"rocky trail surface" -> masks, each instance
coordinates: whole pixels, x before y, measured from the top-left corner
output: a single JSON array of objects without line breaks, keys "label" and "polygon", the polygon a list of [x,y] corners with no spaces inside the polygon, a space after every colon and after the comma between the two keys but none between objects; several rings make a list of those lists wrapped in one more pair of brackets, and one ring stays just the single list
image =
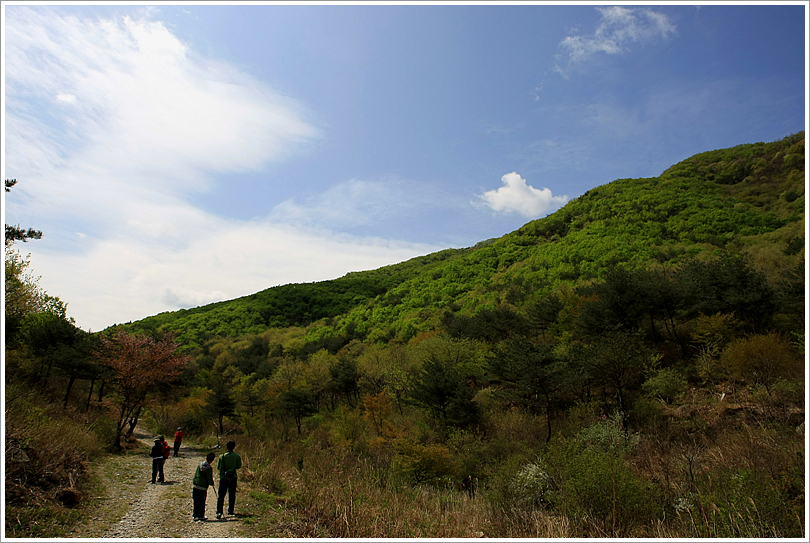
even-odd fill
[{"label": "rocky trail surface", "polygon": [[[151,461],[146,454],[130,454],[112,459],[100,472],[105,490],[104,495],[93,498],[101,501],[96,504],[97,514],[74,531],[72,537],[93,538],[236,538],[245,537],[241,534],[242,520],[239,514],[239,499],[237,498],[236,515],[215,519],[216,497],[213,489],[209,489],[206,510],[207,522],[192,521],[192,491],[191,480],[196,468],[204,459],[208,451],[181,446],[179,457],[170,456],[164,467],[165,483],[151,485]],[[154,435],[138,432],[133,435],[141,442],[151,448]]]}]

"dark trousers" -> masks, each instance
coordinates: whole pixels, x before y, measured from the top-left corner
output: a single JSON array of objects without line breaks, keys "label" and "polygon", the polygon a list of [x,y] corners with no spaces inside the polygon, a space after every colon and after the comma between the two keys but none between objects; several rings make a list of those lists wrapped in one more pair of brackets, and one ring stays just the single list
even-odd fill
[{"label": "dark trousers", "polygon": [[192,489],[193,507],[193,517],[198,518],[205,518],[205,507],[207,495],[207,490],[202,490],[195,488]]},{"label": "dark trousers", "polygon": [[216,510],[218,514],[222,514],[224,505],[226,491],[228,495],[228,514],[233,514],[236,497],[237,480],[233,477],[228,483],[223,477],[219,482],[219,486],[217,504]]},{"label": "dark trousers", "polygon": [[164,482],[164,470],[163,472],[165,458],[161,457],[159,458],[153,458],[152,467],[152,483],[156,483],[156,476],[158,482]]},{"label": "dark trousers", "polygon": [[181,442],[179,441],[175,441],[174,444],[174,456],[179,456],[179,451],[181,444]]}]

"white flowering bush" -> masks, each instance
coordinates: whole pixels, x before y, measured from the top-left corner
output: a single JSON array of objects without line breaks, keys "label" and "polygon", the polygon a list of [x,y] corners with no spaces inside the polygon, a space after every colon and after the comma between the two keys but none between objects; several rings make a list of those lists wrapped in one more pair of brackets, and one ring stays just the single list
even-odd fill
[{"label": "white flowering bush", "polygon": [[623,424],[622,414],[618,411],[609,417],[603,415],[597,422],[579,432],[578,437],[581,441],[616,456],[620,456],[633,450],[638,444],[640,439],[638,435],[626,433]]},{"label": "white flowering bush", "polygon": [[511,492],[516,502],[523,506],[537,507],[547,504],[550,487],[551,479],[547,471],[540,461],[527,463],[518,471],[510,485]]}]

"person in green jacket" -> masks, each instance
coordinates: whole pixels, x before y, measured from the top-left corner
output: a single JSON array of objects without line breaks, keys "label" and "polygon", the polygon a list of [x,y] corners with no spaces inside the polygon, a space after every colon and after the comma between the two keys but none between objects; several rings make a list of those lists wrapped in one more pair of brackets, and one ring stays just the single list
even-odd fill
[{"label": "person in green jacket", "polygon": [[202,463],[197,467],[192,481],[193,487],[192,491],[193,505],[193,521],[203,521],[207,520],[205,513],[205,506],[208,486],[214,486],[213,469],[211,464],[215,456],[214,452],[210,452]]},{"label": "person in green jacket", "polygon": [[231,440],[226,444],[227,452],[219,457],[217,468],[219,471],[220,480],[216,511],[216,516],[219,520],[223,516],[224,498],[227,490],[229,504],[228,511],[228,515],[233,515],[236,496],[237,480],[236,470],[242,467],[241,456],[233,451],[237,443]]}]

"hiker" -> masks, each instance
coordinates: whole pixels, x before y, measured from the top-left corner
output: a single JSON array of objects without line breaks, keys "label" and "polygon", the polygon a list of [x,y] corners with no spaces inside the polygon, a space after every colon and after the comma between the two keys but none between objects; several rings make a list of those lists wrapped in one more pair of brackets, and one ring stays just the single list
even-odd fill
[{"label": "hiker", "polygon": [[182,431],[182,427],[177,427],[177,431],[174,435],[174,456],[177,457],[179,456],[179,452],[182,440],[184,436],[184,432]]},{"label": "hiker", "polygon": [[219,490],[217,498],[216,516],[218,519],[222,518],[226,490],[228,495],[228,515],[234,515],[234,508],[236,496],[237,480],[236,470],[241,468],[242,464],[240,455],[234,452],[235,442],[232,440],[226,444],[227,452],[219,457],[217,468],[219,471]]},{"label": "hiker", "polygon": [[163,444],[159,436],[154,439],[154,444],[149,455],[152,459],[152,471],[151,484],[155,484],[156,480],[160,483],[164,483],[164,473],[163,469],[165,460]]},{"label": "hiker", "polygon": [[161,441],[164,448],[164,449],[163,453],[165,461],[166,459],[167,461],[171,454],[171,446],[168,444],[163,435],[160,435],[159,437]]},{"label": "hiker", "polygon": [[193,503],[193,521],[206,521],[205,508],[208,486],[214,486],[213,470],[211,463],[215,457],[215,453],[209,452],[204,461],[197,467],[192,481],[193,485],[192,493]]},{"label": "hiker", "polygon": [[[163,435],[159,435],[163,449],[163,466],[161,469],[161,479],[163,479],[163,475],[163,471],[165,471],[165,466],[166,462],[169,458],[171,453],[171,446],[168,444]],[[165,482],[164,479],[159,482]]]}]

